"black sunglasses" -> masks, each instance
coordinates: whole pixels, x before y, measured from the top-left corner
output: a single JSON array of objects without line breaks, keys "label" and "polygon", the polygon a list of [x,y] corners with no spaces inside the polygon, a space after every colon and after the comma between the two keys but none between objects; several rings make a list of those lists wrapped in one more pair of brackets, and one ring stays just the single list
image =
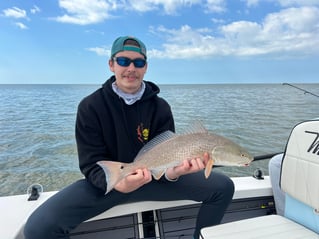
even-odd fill
[{"label": "black sunglasses", "polygon": [[128,67],[133,61],[134,66],[137,68],[143,68],[146,64],[146,60],[142,58],[131,59],[126,57],[113,57],[113,61],[114,59],[117,63],[119,65],[123,67]]}]

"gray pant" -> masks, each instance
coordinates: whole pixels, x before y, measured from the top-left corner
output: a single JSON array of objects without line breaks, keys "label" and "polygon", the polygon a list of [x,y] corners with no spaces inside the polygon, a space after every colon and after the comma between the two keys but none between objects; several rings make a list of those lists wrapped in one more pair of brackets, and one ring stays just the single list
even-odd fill
[{"label": "gray pant", "polygon": [[284,215],[285,203],[285,193],[281,190],[280,185],[280,177],[281,169],[283,154],[279,154],[275,156],[269,161],[269,174],[272,186],[274,197],[276,209],[278,215]]},{"label": "gray pant", "polygon": [[131,193],[125,194],[113,190],[106,195],[100,190],[91,185],[87,180],[80,180],[72,184],[59,192],[50,198],[35,211],[29,218],[25,226],[24,234],[27,239],[44,239],[69,238],[68,233],[82,222],[99,214],[119,204],[138,201],[155,200],[159,201],[182,200],[187,199],[202,202],[197,219],[194,238],[198,238],[200,229],[204,227],[219,224],[222,219],[225,212],[232,199],[234,191],[234,184],[230,178],[220,173],[213,172],[208,179],[204,178],[203,172],[181,176],[178,181],[174,182],[160,181],[153,180],[148,184]]}]

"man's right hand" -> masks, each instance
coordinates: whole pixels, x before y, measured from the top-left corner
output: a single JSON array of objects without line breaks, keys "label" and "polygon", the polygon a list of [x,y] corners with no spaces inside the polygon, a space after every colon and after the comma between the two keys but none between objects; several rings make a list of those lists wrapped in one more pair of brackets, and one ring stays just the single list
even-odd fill
[{"label": "man's right hand", "polygon": [[205,152],[202,157],[198,157],[191,159],[186,159],[179,165],[172,168],[168,168],[165,173],[167,178],[171,180],[177,179],[179,177],[183,175],[184,175],[197,172],[201,170],[205,169],[205,168],[207,164],[210,159],[210,157],[209,153]]},{"label": "man's right hand", "polygon": [[145,169],[137,169],[135,173],[127,176],[117,183],[114,187],[114,189],[120,192],[125,193],[129,193],[139,188],[145,184],[149,183],[152,179],[152,177],[151,173],[148,169],[144,168]]}]

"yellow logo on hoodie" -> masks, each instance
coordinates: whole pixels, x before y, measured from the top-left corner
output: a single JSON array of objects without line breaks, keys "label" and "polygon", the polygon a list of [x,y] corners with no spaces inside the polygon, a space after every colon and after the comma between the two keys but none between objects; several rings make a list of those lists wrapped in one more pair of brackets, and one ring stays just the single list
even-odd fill
[{"label": "yellow logo on hoodie", "polygon": [[137,131],[138,140],[143,143],[147,142],[149,138],[149,131],[151,131],[147,128],[144,128],[143,124],[142,122],[139,126],[138,124]]}]

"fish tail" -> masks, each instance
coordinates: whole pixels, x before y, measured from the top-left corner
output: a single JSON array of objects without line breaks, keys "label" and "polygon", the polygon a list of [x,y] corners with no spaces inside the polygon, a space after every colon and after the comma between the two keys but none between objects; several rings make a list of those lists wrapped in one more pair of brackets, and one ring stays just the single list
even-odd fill
[{"label": "fish tail", "polygon": [[105,194],[106,194],[112,190],[118,181],[119,182],[123,177],[123,171],[124,165],[128,165],[127,164],[119,162],[111,161],[98,161],[97,163],[103,170],[104,171],[107,185],[107,189]]},{"label": "fish tail", "polygon": [[212,158],[210,158],[207,163],[206,165],[204,175],[205,173],[205,178],[207,179],[211,173],[213,167],[214,161]]}]

